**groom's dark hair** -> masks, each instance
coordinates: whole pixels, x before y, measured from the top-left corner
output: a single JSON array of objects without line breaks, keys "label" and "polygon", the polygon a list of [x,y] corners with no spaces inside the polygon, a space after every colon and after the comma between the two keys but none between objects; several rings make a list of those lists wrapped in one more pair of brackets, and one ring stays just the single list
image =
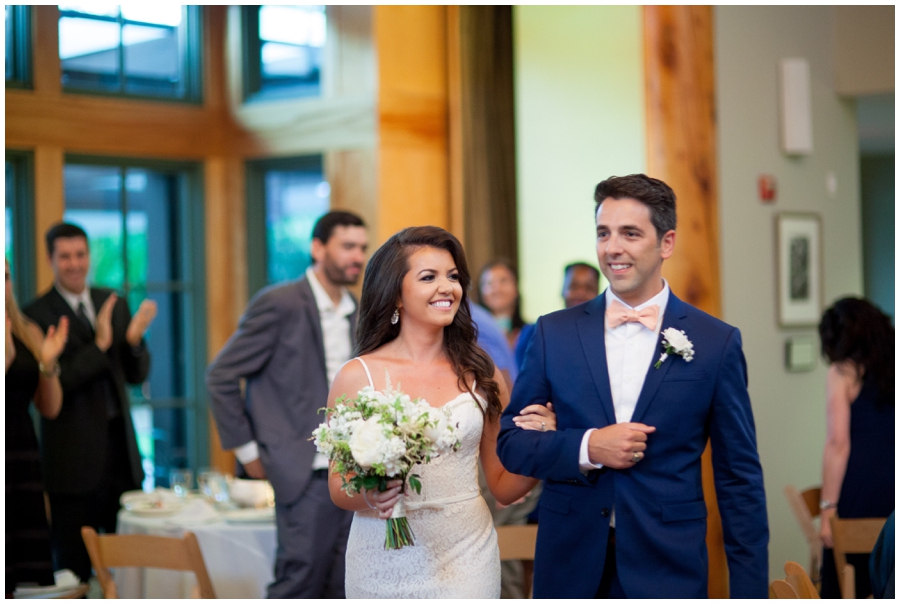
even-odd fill
[{"label": "groom's dark hair", "polygon": [[595,210],[595,215],[601,204],[608,198],[619,199],[632,198],[648,206],[652,223],[656,230],[658,241],[667,232],[676,228],[676,197],[674,191],[663,181],[649,177],[644,174],[633,174],[620,177],[613,176],[599,183],[596,187],[594,197],[596,203]]}]

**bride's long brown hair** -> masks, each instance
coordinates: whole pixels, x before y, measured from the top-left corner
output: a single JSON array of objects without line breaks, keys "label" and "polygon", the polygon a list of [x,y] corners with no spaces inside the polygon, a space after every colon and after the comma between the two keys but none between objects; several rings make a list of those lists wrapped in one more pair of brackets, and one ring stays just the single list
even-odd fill
[{"label": "bride's long brown hair", "polygon": [[445,250],[451,255],[457,268],[462,294],[458,310],[452,323],[444,328],[443,347],[458,378],[459,389],[472,393],[471,384],[472,379],[486,396],[488,418],[497,418],[502,410],[497,383],[493,380],[494,364],[489,356],[477,345],[477,330],[470,313],[468,295],[471,279],[462,245],[454,235],[439,227],[425,226],[407,228],[393,235],[373,254],[367,266],[362,290],[357,328],[357,355],[368,354],[398,337],[401,326],[390,321],[401,295],[403,278],[409,270],[408,261],[410,254],[418,248],[427,247]]}]

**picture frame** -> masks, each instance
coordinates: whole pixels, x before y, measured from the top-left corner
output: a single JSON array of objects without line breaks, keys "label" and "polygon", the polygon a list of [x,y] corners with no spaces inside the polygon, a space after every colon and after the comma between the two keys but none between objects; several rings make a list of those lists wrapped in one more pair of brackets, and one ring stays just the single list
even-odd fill
[{"label": "picture frame", "polygon": [[782,327],[800,327],[817,326],[822,312],[822,269],[821,220],[819,215],[814,213],[801,213],[783,212],[776,215],[777,265],[778,295],[778,321]]}]

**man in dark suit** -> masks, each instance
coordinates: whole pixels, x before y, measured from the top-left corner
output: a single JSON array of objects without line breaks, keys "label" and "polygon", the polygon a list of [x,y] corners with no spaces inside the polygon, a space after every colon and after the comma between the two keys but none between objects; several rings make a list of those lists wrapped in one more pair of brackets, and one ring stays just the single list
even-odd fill
[{"label": "man in dark suit", "polygon": [[89,526],[111,533],[115,531],[120,494],[139,487],[144,477],[124,383],[141,384],[148,375],[151,360],[142,337],[156,314],[155,302],[144,300],[133,319],[126,302],[109,289],[88,287],[86,279],[91,260],[86,232],[76,225],[59,222],[46,232],[47,253],[54,276],[54,287],[23,310],[45,331],[65,315],[69,320],[69,338],[58,363],[63,391],[63,408],[55,419],[41,418],[43,475],[51,506],[51,541],[56,569],[71,568],[84,582],[90,577],[91,565],[81,537],[81,526]]},{"label": "man in dark suit", "polygon": [[[301,279],[263,289],[250,301],[237,329],[208,368],[207,383],[211,408],[224,449],[232,449],[251,478],[269,478],[275,492],[277,533],[275,577],[266,594],[271,598],[316,598],[344,596],[344,554],[352,515],[331,503],[327,478],[328,459],[317,452],[310,435],[324,418],[317,411],[326,406],[331,382],[341,366],[352,357],[358,304],[345,287],[356,283],[363,269],[368,240],[364,223],[358,216],[347,212],[328,212],[314,225],[311,249],[314,264]],[[241,379],[246,381],[245,395],[241,390]]]},{"label": "man in dark suit", "polygon": [[[540,318],[502,423],[497,452],[509,471],[544,479],[534,577],[534,597],[706,598],[707,592],[706,508],[701,483],[701,456],[709,438],[712,445],[715,486],[722,519],[732,598],[767,598],[767,558],[768,530],[764,489],[739,331],[676,298],[661,275],[662,262],[673,254],[675,241],[675,195],[665,183],[641,174],[605,180],[595,190],[598,264],[611,286],[590,302]],[[545,433],[515,428],[512,420],[525,405],[552,401],[559,430]]]}]

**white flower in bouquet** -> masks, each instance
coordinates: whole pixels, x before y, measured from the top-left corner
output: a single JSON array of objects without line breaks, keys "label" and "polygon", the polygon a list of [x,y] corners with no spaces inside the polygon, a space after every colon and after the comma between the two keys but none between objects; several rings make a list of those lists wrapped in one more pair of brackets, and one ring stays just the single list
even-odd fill
[{"label": "white flower in bouquet", "polygon": [[[399,478],[417,492],[421,492],[421,482],[418,475],[410,473],[414,465],[430,462],[434,457],[459,448],[459,442],[450,419],[450,409],[434,408],[422,399],[413,399],[399,390],[393,390],[388,379],[387,389],[379,392],[368,386],[359,391],[355,399],[342,396],[331,409],[325,409],[328,419],[312,432],[317,449],[333,462],[334,471],[342,476],[343,488],[350,496],[365,489],[385,490],[388,480]],[[396,549],[413,544],[413,537],[406,518],[401,497],[387,526],[386,549]]]}]

